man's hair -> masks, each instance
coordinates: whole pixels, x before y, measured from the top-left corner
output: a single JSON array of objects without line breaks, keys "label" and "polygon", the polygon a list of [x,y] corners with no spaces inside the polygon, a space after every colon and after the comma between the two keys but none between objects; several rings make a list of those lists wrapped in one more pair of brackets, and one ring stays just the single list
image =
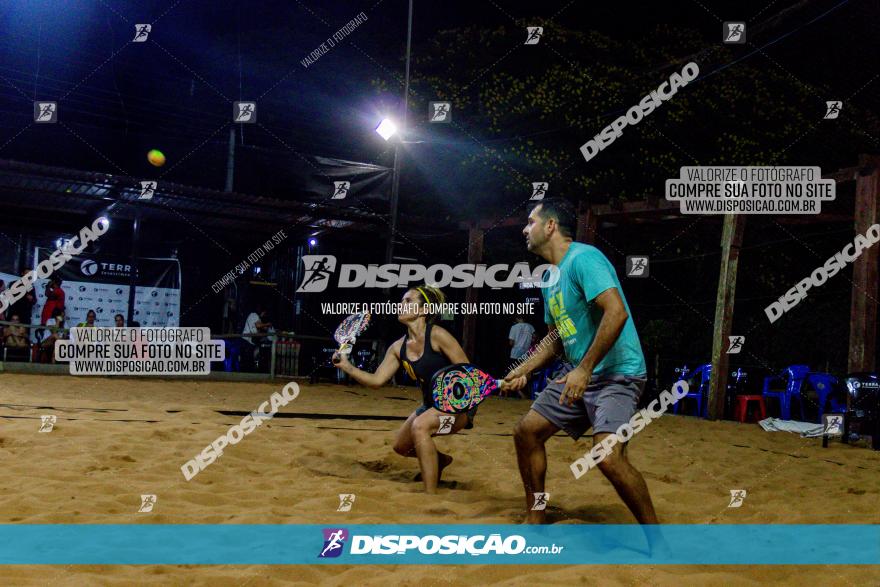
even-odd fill
[{"label": "man's hair", "polygon": [[114,321],[117,318],[122,318],[124,322],[125,318],[122,314],[116,314],[114,317]]},{"label": "man's hair", "polygon": [[562,235],[568,238],[574,238],[576,231],[577,216],[574,206],[566,200],[559,198],[551,198],[540,201],[536,206],[540,206],[539,215],[542,219],[546,220],[551,218],[555,219]]}]

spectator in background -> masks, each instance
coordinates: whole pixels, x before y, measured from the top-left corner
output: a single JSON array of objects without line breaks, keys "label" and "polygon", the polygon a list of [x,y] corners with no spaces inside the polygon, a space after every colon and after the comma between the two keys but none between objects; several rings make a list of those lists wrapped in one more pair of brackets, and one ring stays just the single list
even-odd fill
[{"label": "spectator in background", "polygon": [[[6,286],[4,280],[0,279],[0,299],[2,299],[2,295],[5,290],[6,290]],[[2,321],[6,320],[6,311],[4,310],[0,312],[0,321]]]},{"label": "spectator in background", "polygon": [[65,326],[65,311],[61,308],[56,308],[53,312],[52,318],[47,321],[46,326],[50,327],[50,334],[41,344],[44,353],[48,353],[49,357],[51,363],[55,364],[54,352],[54,348],[56,341],[66,339],[68,336],[64,330]]},{"label": "spectator in background", "polygon": [[[36,295],[34,289],[32,288],[26,292],[27,293],[10,306],[7,312],[7,315],[17,314],[22,324],[26,325],[30,325],[34,323],[32,319],[32,309],[36,302]],[[28,271],[23,271],[21,276],[24,276]]]},{"label": "spectator in background", "polygon": [[509,343],[511,348],[510,359],[515,362],[525,355],[532,344],[535,333],[534,327],[530,324],[526,323],[523,316],[520,315],[516,317],[516,321],[509,331]]},{"label": "spectator in background", "polygon": [[114,323],[115,327],[120,328],[125,327],[125,318],[120,314],[116,314],[114,317]]},{"label": "spectator in background", "polygon": [[[22,326],[9,325],[3,329],[3,339],[4,343],[7,348],[25,348],[29,345],[29,341],[26,329]],[[12,313],[9,321],[16,324],[21,324],[18,314]]]},{"label": "spectator in background", "polygon": [[[514,363],[527,354],[532,345],[535,334],[535,329],[531,324],[527,323],[522,315],[517,315],[515,324],[510,329],[508,338],[511,349],[510,354],[511,362]],[[524,399],[528,399],[528,394],[526,390],[522,389],[517,392]],[[502,390],[501,395],[506,397],[509,392]]]},{"label": "spectator in background", "polygon": [[65,305],[65,293],[61,287],[62,279],[56,275],[53,275],[45,289],[46,301],[41,314],[41,325],[46,325],[50,318],[54,318],[56,309],[63,310]]},{"label": "spectator in background", "polygon": [[77,324],[77,327],[95,327],[96,315],[95,310],[89,310],[86,317],[86,321],[81,323]]},{"label": "spectator in background", "polygon": [[274,332],[272,324],[269,320],[267,311],[258,305],[257,311],[250,313],[245,323],[243,330],[243,340],[242,354],[253,366],[256,369],[260,362],[261,347],[267,342],[269,337],[252,337],[247,335],[252,334],[262,334],[270,331]]}]

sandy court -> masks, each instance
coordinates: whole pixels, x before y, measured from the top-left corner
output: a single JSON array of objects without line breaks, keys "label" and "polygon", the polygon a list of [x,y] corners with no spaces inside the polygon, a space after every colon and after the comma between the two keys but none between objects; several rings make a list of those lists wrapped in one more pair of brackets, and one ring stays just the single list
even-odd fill
[{"label": "sandy court", "polygon": [[[414,479],[418,464],[391,452],[394,432],[417,405],[416,389],[388,387],[373,391],[358,387],[302,384],[300,396],[188,483],[179,467],[242,417],[222,414],[215,410],[251,412],[285,383],[270,384],[2,375],[0,379],[0,454],[6,473],[0,483],[0,522],[5,523],[213,523],[369,524],[374,523],[519,523],[522,515],[522,490],[513,450],[512,427],[529,403],[491,398],[480,408],[475,429],[437,441],[456,460],[444,474],[440,494],[428,499]],[[825,450],[818,441],[780,433],[765,433],[756,425],[704,421],[689,417],[663,416],[632,440],[631,459],[645,476],[663,523],[880,523],[880,453],[833,443]],[[399,566],[213,566],[136,566],[2,567],[2,584],[65,585],[191,584],[206,585],[360,585],[740,585],[820,583],[820,575],[843,585],[880,585],[873,567],[525,566]],[[550,513],[552,523],[579,524],[633,523],[631,515],[599,472],[592,471],[576,481],[567,466],[589,447],[559,435],[548,442]],[[351,512],[337,512],[338,493],[355,493],[357,499]],[[730,489],[747,489],[748,495],[742,508],[728,508]],[[157,494],[157,503],[152,513],[137,513],[141,494]],[[41,414],[58,416],[53,432],[39,433]]]}]

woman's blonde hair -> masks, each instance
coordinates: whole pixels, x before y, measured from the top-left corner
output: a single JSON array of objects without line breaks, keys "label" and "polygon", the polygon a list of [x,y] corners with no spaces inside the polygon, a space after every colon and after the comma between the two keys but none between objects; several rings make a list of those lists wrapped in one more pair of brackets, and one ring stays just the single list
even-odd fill
[{"label": "woman's blonde hair", "polygon": [[438,319],[440,314],[437,307],[445,302],[446,299],[444,294],[438,287],[426,284],[412,288],[412,290],[419,293],[426,304],[433,305],[435,311],[426,313],[426,321],[429,323],[435,323]]}]

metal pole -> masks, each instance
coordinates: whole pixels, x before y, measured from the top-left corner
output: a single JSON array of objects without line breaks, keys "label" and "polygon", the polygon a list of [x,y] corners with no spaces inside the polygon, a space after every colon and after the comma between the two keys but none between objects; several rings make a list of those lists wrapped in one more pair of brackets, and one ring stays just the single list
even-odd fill
[{"label": "metal pole", "polygon": [[403,109],[402,122],[399,134],[399,138],[395,144],[395,149],[392,182],[390,229],[386,252],[386,263],[391,263],[393,258],[394,240],[397,229],[397,217],[399,197],[399,186],[401,167],[400,142],[405,135],[407,126],[408,100],[410,81],[410,67],[411,45],[413,10],[413,0],[409,0],[405,70],[405,86],[403,100]]},{"label": "metal pole", "polygon": [[270,377],[275,380],[276,374],[276,364],[277,342],[277,336],[273,338],[271,346],[270,371]]},{"label": "metal pole", "polygon": [[293,300],[294,302],[294,330],[299,332],[301,328],[299,305],[301,302],[297,295],[297,289],[299,288],[302,277],[302,267],[303,263],[302,258],[304,250],[302,245],[297,245],[296,262],[296,266],[294,282]]},{"label": "metal pole", "polygon": [[134,314],[135,296],[138,278],[138,265],[137,260],[139,240],[140,226],[141,223],[139,210],[136,214],[133,225],[130,266],[129,294],[128,298],[127,323],[130,326],[134,318]]},{"label": "metal pole", "polygon": [[228,147],[227,170],[225,188],[225,192],[232,192],[233,190],[234,169],[235,149],[235,129],[234,126],[230,130]]}]

